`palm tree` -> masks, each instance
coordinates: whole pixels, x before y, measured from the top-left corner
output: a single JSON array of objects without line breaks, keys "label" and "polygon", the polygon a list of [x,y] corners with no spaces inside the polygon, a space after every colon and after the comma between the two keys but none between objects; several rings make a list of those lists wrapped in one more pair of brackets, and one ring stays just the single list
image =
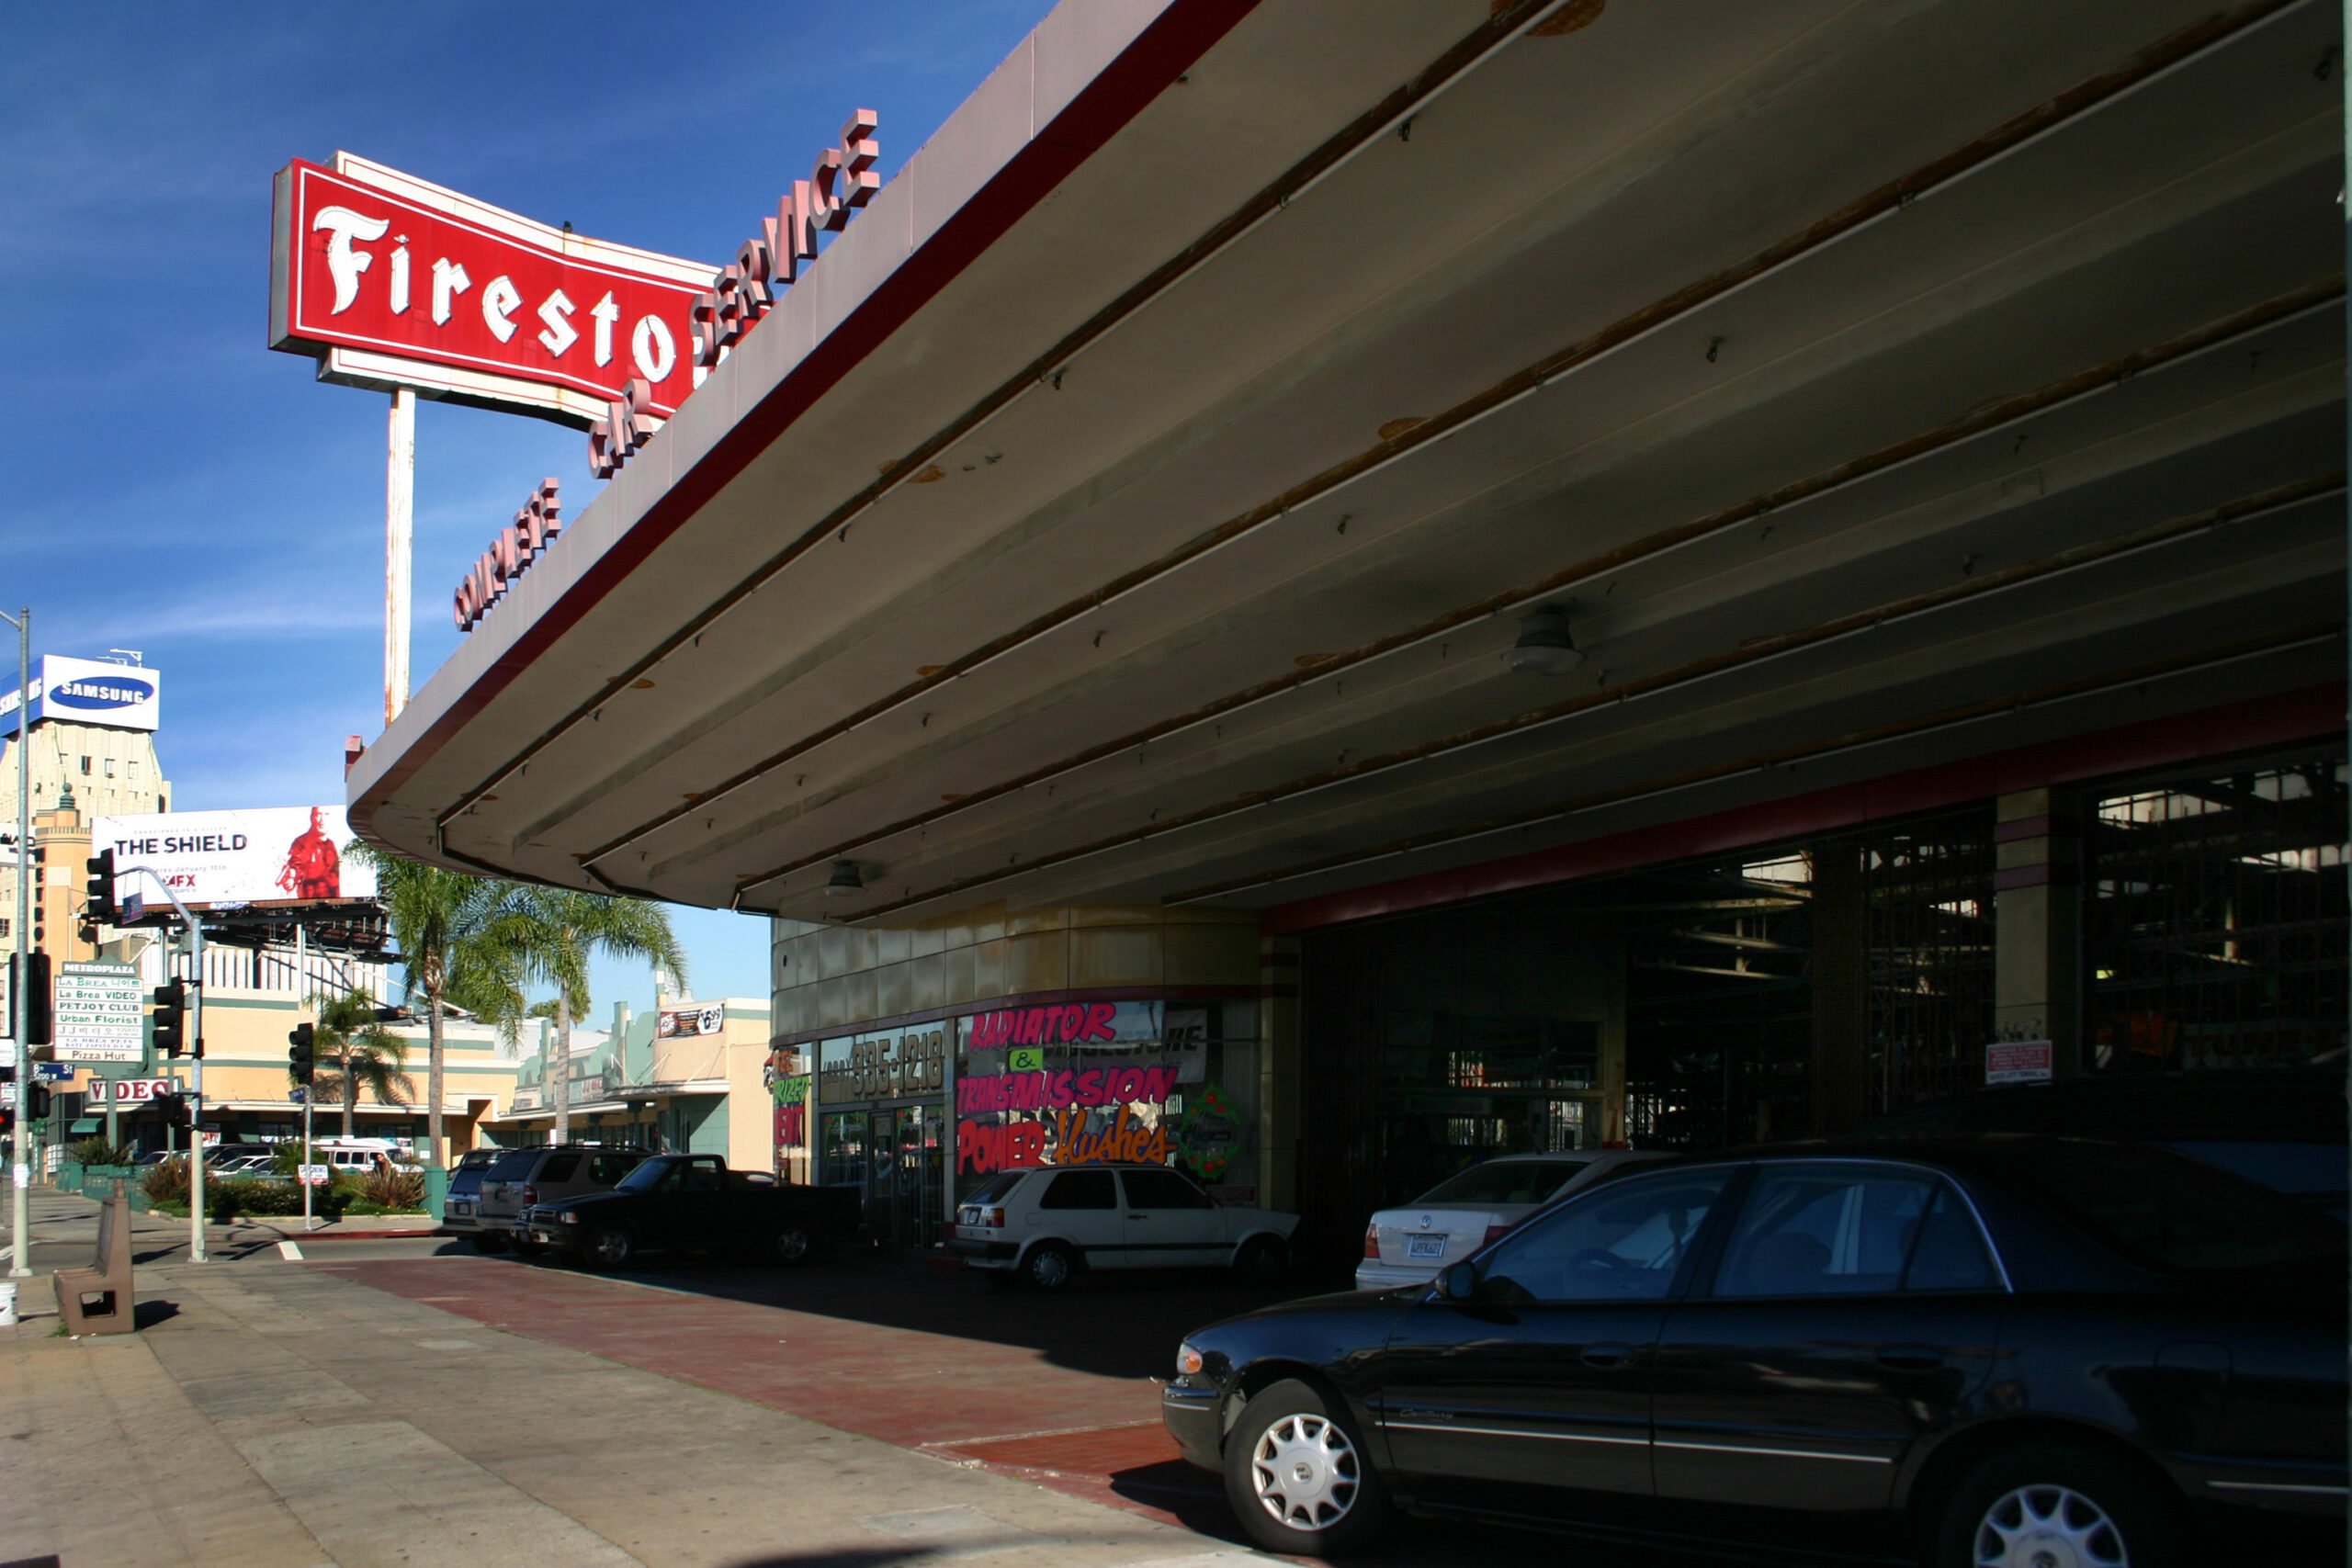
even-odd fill
[{"label": "palm tree", "polygon": [[[342,1103],[344,1137],[352,1137],[359,1089],[366,1086],[379,1104],[405,1104],[414,1087],[405,1073],[407,1044],[378,1020],[376,1001],[364,991],[355,988],[340,996],[316,995],[311,999],[318,1014],[315,1029],[315,1051],[320,1062],[334,1061],[334,1070],[321,1074],[312,1089],[327,1086]],[[295,1076],[289,1063],[289,1080]]]},{"label": "palm tree", "polygon": [[495,930],[519,891],[518,885],[473,875],[381,852],[356,840],[346,848],[346,857],[376,869],[379,893],[395,942],[404,960],[404,981],[411,998],[421,995],[426,1002],[428,1138],[434,1162],[441,1160],[443,1124],[446,1007],[453,1003],[484,1021],[503,1026],[513,1042],[524,998],[515,956]]},{"label": "palm tree", "polygon": [[522,887],[498,923],[501,937],[529,979],[554,986],[557,1040],[547,1079],[558,1143],[569,1140],[569,1050],[571,1021],[590,1006],[588,971],[591,955],[645,958],[684,981],[684,958],[664,909],[646,901],[542,886]]}]

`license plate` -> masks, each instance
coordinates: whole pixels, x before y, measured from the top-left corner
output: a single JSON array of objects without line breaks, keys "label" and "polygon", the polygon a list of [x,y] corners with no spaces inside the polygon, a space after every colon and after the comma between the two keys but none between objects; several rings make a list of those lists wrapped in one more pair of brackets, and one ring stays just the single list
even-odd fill
[{"label": "license plate", "polygon": [[448,1209],[451,1213],[461,1215],[469,1215],[471,1212],[471,1204],[461,1202],[448,1204]]},{"label": "license plate", "polygon": [[1442,1235],[1416,1235],[1408,1237],[1408,1257],[1416,1259],[1441,1259],[1444,1258],[1448,1237]]}]

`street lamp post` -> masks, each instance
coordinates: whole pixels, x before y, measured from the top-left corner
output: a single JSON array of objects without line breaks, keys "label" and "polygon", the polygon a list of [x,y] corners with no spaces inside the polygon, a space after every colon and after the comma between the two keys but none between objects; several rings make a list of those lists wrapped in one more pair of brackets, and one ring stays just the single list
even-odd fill
[{"label": "street lamp post", "polygon": [[203,1019],[204,941],[200,922],[174,893],[163,874],[142,864],[118,869],[117,876],[143,873],[154,882],[188,928],[196,978],[190,1008],[193,1016],[188,1032],[192,1062],[189,1102],[190,1260],[198,1264],[208,1261],[204,1245],[203,1152],[201,1131],[204,1051]]},{"label": "street lamp post", "polygon": [[16,936],[16,983],[10,988],[13,1038],[16,1042],[17,1105],[11,1179],[11,1279],[29,1278],[28,1188],[31,1175],[28,1145],[29,1132],[28,1077],[31,1070],[27,1024],[29,1013],[22,995],[29,957],[29,608],[21,606],[17,616],[0,615],[19,631],[19,682],[17,689],[17,789]]}]

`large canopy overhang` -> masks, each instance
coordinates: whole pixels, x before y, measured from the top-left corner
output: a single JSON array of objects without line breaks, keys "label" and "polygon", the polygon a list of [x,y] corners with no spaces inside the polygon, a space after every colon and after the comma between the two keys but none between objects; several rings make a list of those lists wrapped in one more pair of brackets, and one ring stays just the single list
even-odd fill
[{"label": "large canopy overhang", "polygon": [[[2343,673],[2345,423],[2339,15],[2315,1],[2109,0],[2060,9],[2022,0],[1619,6],[1577,0],[1179,0],[1109,7],[1071,0],[985,84],[462,647],[351,773],[357,830],[405,854],[563,885],[816,919],[905,920],[987,901],[1178,900],[1261,906],[1834,786],[2326,687]],[[1536,605],[1566,605],[1584,663],[1557,680],[1511,672],[1501,657]],[[824,892],[844,859],[864,890]]]}]

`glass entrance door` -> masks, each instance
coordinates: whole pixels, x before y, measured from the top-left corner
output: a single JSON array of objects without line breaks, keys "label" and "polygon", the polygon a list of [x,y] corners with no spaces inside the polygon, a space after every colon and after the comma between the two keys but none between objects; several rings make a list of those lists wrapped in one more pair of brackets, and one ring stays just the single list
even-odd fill
[{"label": "glass entrance door", "polygon": [[868,1168],[867,1215],[876,1238],[888,1246],[929,1247],[943,1239],[945,1118],[943,1106],[921,1103],[871,1111],[871,1162]]}]

